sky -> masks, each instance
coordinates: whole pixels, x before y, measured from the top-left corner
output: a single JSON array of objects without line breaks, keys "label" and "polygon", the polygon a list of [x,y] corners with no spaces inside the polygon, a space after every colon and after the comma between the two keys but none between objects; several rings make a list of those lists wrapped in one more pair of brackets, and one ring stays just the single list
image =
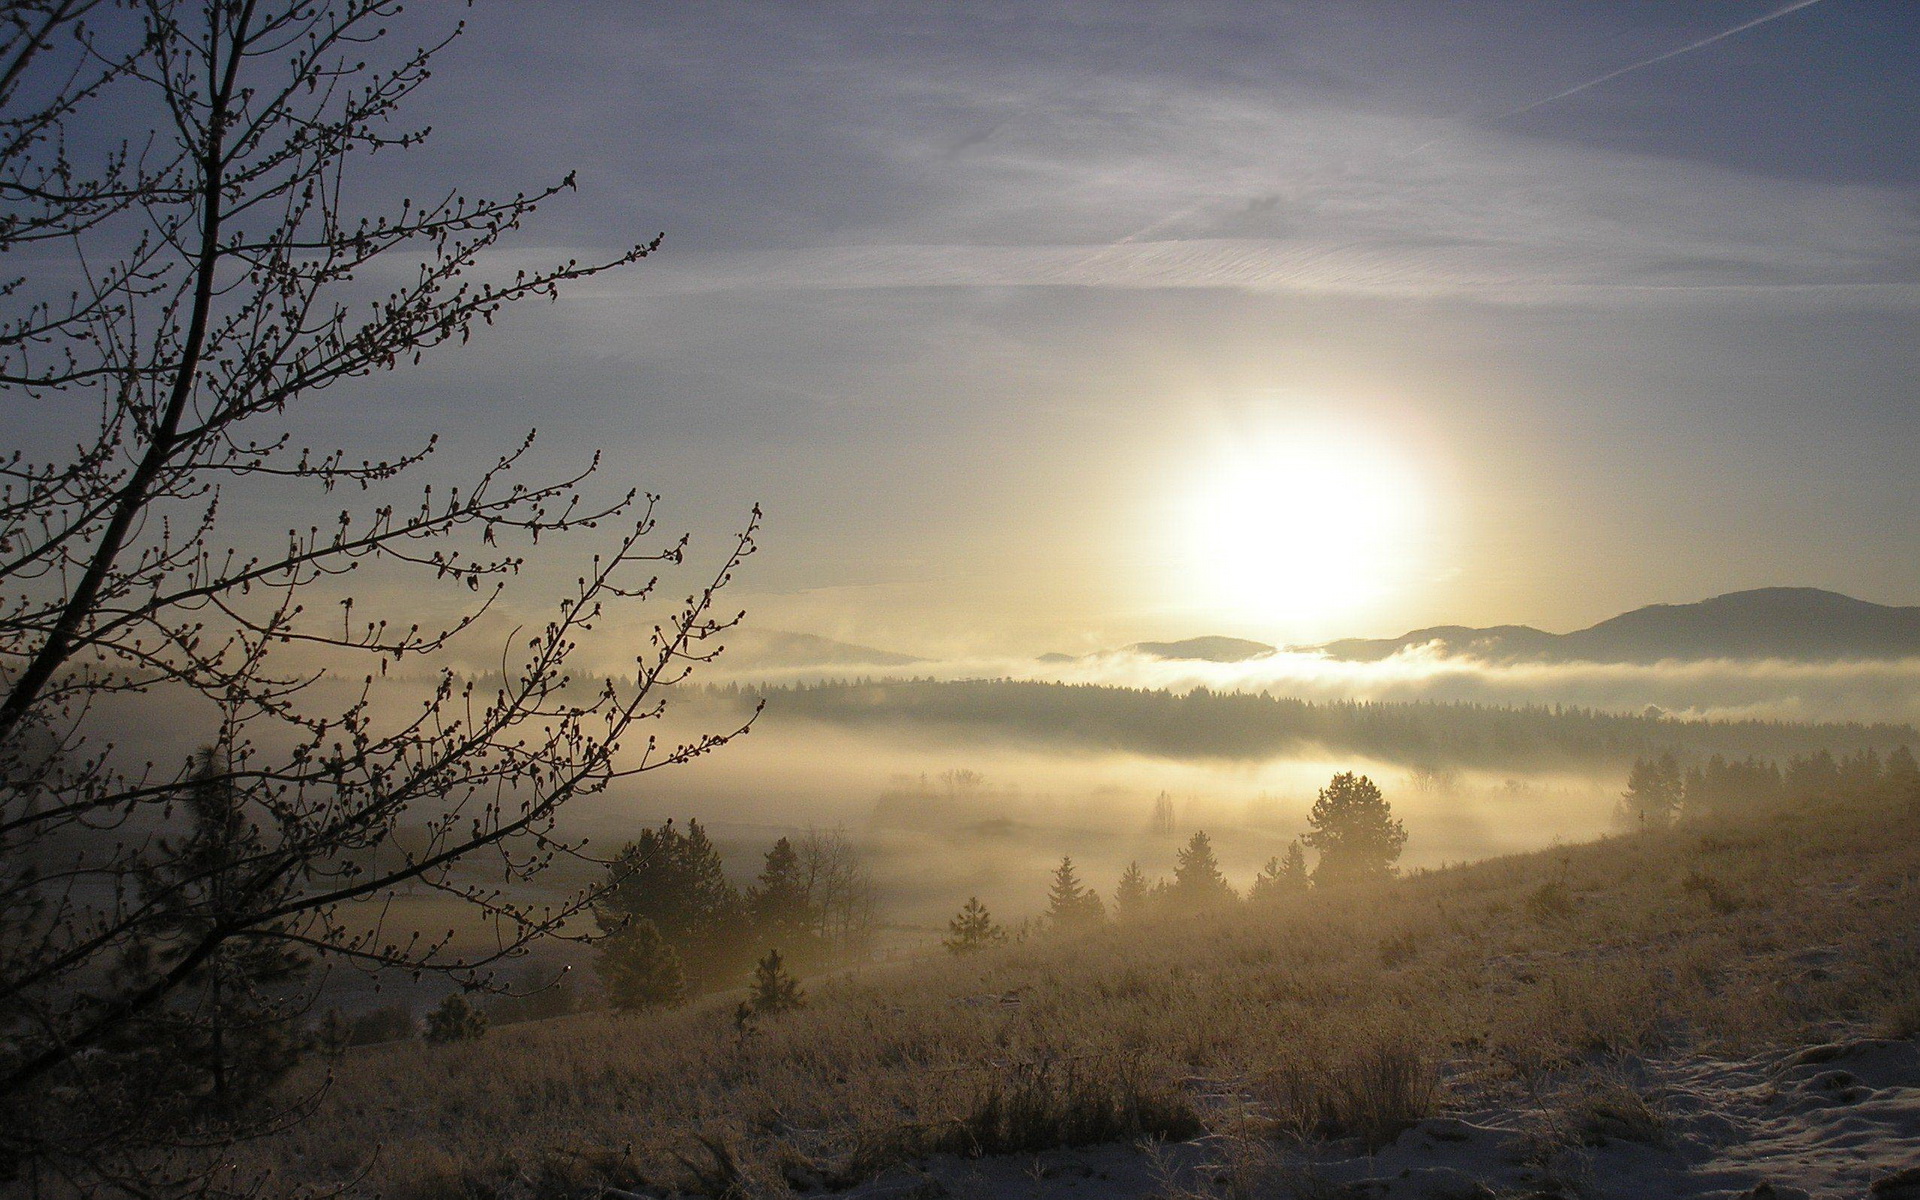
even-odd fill
[{"label": "sky", "polygon": [[[1448,623],[1578,628],[1630,607],[1768,585],[1818,585],[1883,603],[1920,604],[1920,340],[1920,9],[1897,0],[1400,3],[656,3],[481,0],[411,111],[435,130],[427,146],[377,163],[369,190],[520,190],[577,171],[581,190],[538,214],[519,246],[529,258],[604,255],[664,231],[659,254],[512,315],[460,353],[317,400],[314,420],[381,444],[443,430],[454,462],[485,459],[534,423],[554,464],[603,450],[610,480],[663,493],[662,513],[709,555],[755,501],[767,510],[761,549],[733,591],[753,623],[929,655],[1079,653],[1142,639],[1225,633],[1287,645]],[[419,5],[410,19],[438,25],[454,6]]]}]

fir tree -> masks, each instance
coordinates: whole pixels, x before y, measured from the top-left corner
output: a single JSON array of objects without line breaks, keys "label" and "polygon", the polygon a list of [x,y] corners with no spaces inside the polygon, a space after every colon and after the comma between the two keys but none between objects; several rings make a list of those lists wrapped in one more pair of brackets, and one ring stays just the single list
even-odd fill
[{"label": "fir tree", "polygon": [[686,986],[684,970],[677,952],[663,937],[652,920],[635,916],[629,922],[599,941],[596,966],[613,1007],[626,1011],[677,1005],[684,998]]},{"label": "fir tree", "polygon": [[942,943],[954,956],[977,952],[1006,941],[1006,930],[993,921],[989,912],[975,896],[970,898],[949,925],[949,935]]},{"label": "fir tree", "polygon": [[[311,963],[282,940],[249,938],[224,940],[172,992],[172,1001],[127,1027],[112,1048],[143,1055],[159,1072],[144,1085],[154,1092],[179,1097],[188,1109],[204,1106],[227,1113],[253,1102],[296,1063],[308,1039],[297,1021],[306,999],[298,988]],[[161,839],[153,859],[136,864],[135,887],[149,914],[115,966],[114,977],[128,987],[177,970],[184,948],[200,944],[217,928],[246,925],[289,893],[299,880],[273,874],[275,855],[255,815],[271,821],[270,810],[254,804],[231,781],[224,756],[212,746],[199,751],[194,775],[180,798],[191,822],[182,840]],[[273,922],[269,933],[285,928]]]},{"label": "fir tree", "polygon": [[1309,882],[1303,851],[1298,839],[1291,842],[1286,855],[1272,857],[1251,884],[1248,896],[1249,902],[1272,903],[1286,896],[1300,894],[1307,890]]},{"label": "fir tree", "polygon": [[1891,798],[1920,804],[1920,763],[1905,744],[1901,744],[1889,753],[1886,762],[1883,785],[1884,790]]},{"label": "fir tree", "polygon": [[790,956],[802,961],[814,958],[816,917],[811,903],[801,857],[788,838],[782,837],[766,852],[765,863],[756,883],[746,893],[746,908],[756,938],[763,944],[786,949]]},{"label": "fir tree", "polygon": [[638,839],[624,847],[608,867],[608,880],[596,903],[595,916],[603,932],[614,933],[634,918],[646,917],[679,957],[687,985],[691,990],[704,990],[735,983],[747,967],[746,912],[740,896],[726,880],[718,852],[697,820],[690,820],[683,834],[669,820],[657,830],[644,830]]},{"label": "fir tree", "polygon": [[1116,919],[1123,921],[1131,920],[1141,915],[1145,908],[1148,896],[1148,884],[1139,864],[1132,861],[1120,878],[1114,890],[1114,907]]},{"label": "fir tree", "polygon": [[1049,905],[1046,916],[1047,923],[1053,930],[1067,933],[1084,932],[1104,924],[1105,914],[1104,906],[1095,891],[1080,882],[1069,857],[1063,857],[1061,864],[1054,872],[1049,894]]},{"label": "fir tree", "polygon": [[1407,838],[1403,823],[1391,816],[1390,806],[1371,779],[1349,772],[1335,775],[1327,788],[1321,789],[1309,816],[1310,831],[1303,840],[1320,853],[1311,879],[1316,886],[1382,879],[1392,875]]},{"label": "fir tree", "polygon": [[1178,852],[1174,880],[1167,897],[1175,907],[1184,911],[1198,911],[1221,906],[1236,899],[1235,893],[1220,870],[1210,839],[1204,831],[1195,831],[1186,846]]},{"label": "fir tree", "polygon": [[805,1006],[805,996],[798,982],[784,967],[781,955],[777,949],[772,949],[757,963],[747,1004],[756,1016],[770,1017]]},{"label": "fir tree", "polygon": [[1670,825],[1681,810],[1684,786],[1680,769],[1673,754],[1669,752],[1652,759],[1637,759],[1629,772],[1627,789],[1622,796],[1622,813],[1627,823],[1638,828],[1664,828]]},{"label": "fir tree", "polygon": [[464,994],[457,992],[448,995],[439,1006],[428,1014],[423,1037],[430,1043],[442,1044],[479,1039],[485,1035],[489,1022],[486,1013],[468,1001]]}]

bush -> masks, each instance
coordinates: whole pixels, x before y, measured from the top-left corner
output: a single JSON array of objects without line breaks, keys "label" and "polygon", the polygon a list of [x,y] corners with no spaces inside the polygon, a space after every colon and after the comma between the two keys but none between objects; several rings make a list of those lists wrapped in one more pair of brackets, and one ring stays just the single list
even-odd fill
[{"label": "bush", "polygon": [[1028,1153],[1063,1147],[1128,1141],[1145,1136],[1182,1141],[1202,1133],[1203,1125],[1186,1097],[1175,1088],[1150,1085],[1133,1070],[1110,1063],[1042,1060],[1016,1063],[985,1075],[965,1115],[934,1137],[922,1150],[972,1155]]},{"label": "bush", "polygon": [[440,1044],[477,1040],[485,1035],[488,1027],[488,1016],[460,993],[456,992],[447,996],[440,1005],[428,1014],[424,1036],[429,1043]]},{"label": "bush", "polygon": [[1388,1036],[1335,1063],[1293,1063],[1281,1069],[1272,1080],[1273,1097],[1281,1126],[1299,1141],[1357,1139],[1370,1153],[1394,1141],[1403,1131],[1436,1112],[1440,1091],[1437,1074],[1409,1038]]},{"label": "bush", "polygon": [[1556,879],[1542,884],[1529,895],[1526,901],[1526,911],[1536,920],[1547,921],[1569,917],[1576,911],[1576,904],[1564,881]]}]

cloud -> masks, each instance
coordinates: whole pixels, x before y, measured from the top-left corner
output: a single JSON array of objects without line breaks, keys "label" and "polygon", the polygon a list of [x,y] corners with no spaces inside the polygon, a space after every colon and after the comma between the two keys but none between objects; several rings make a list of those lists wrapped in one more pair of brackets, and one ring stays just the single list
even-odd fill
[{"label": "cloud", "polygon": [[1332,107],[1293,96],[1220,98],[1192,91],[1148,104],[1125,85],[1111,83],[1072,114],[1000,123],[995,135],[958,156],[918,145],[922,133],[902,130],[882,157],[899,176],[900,200],[864,225],[798,233],[786,247],[665,257],[653,269],[621,278],[599,295],[929,287],[1226,288],[1246,291],[1414,298],[1462,296],[1516,304],[1636,304],[1703,299],[1855,307],[1908,307],[1920,298],[1920,230],[1909,197],[1899,189],[1769,178],[1693,162],[1540,139],[1461,123]]}]

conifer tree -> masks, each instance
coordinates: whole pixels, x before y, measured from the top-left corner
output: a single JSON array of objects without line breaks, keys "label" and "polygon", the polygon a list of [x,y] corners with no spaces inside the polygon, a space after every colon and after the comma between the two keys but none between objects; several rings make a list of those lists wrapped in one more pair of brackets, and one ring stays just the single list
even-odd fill
[{"label": "conifer tree", "polygon": [[1114,889],[1114,907],[1116,919],[1122,921],[1132,920],[1143,914],[1149,893],[1146,878],[1138,863],[1131,861]]},{"label": "conifer tree", "polygon": [[1309,816],[1310,830],[1303,840],[1320,852],[1311,879],[1316,886],[1368,881],[1391,877],[1407,838],[1403,823],[1391,816],[1390,805],[1368,777],[1348,772],[1335,775],[1327,788],[1321,789]]},{"label": "conifer tree", "polygon": [[1296,838],[1290,844],[1286,855],[1272,857],[1253,881],[1248,894],[1249,901],[1259,903],[1272,903],[1286,896],[1306,892],[1309,882],[1301,843]]},{"label": "conifer tree", "polygon": [[756,965],[748,1002],[753,1014],[760,1016],[773,1016],[805,1006],[805,996],[798,982],[785,968],[779,950],[771,949]]},{"label": "conifer tree", "polygon": [[609,866],[607,884],[594,909],[602,931],[613,934],[634,917],[647,917],[657,928],[659,934],[678,954],[689,989],[700,991],[737,983],[749,963],[744,902],[724,876],[720,855],[697,820],[690,820],[683,834],[669,820],[656,830],[644,830],[638,839],[624,847]]},{"label": "conifer tree", "polygon": [[949,924],[949,935],[942,943],[953,955],[963,955],[977,952],[1007,941],[1007,931],[995,922],[989,912],[977,897],[971,897]]},{"label": "conifer tree", "polygon": [[1204,831],[1195,831],[1186,846],[1178,852],[1174,879],[1167,898],[1181,911],[1197,911],[1218,907],[1236,900],[1235,893],[1222,874],[1209,837]]},{"label": "conifer tree", "polygon": [[1293,839],[1290,843],[1282,864],[1281,880],[1285,885],[1296,891],[1305,891],[1309,885],[1309,876],[1303,848],[1299,839]]},{"label": "conifer tree", "polygon": [[485,1035],[489,1023],[487,1014],[474,1005],[460,992],[448,994],[439,1006],[428,1014],[424,1037],[429,1043],[442,1044],[479,1039]]},{"label": "conifer tree", "polygon": [[1680,769],[1673,754],[1669,752],[1652,759],[1637,759],[1629,772],[1627,789],[1622,796],[1622,814],[1629,824],[1639,828],[1665,828],[1671,824],[1680,811],[1683,799],[1684,783]]},{"label": "conifer tree", "polygon": [[1054,870],[1046,917],[1048,925],[1055,931],[1073,933],[1096,928],[1105,922],[1105,909],[1097,893],[1080,882],[1069,857],[1063,857],[1061,864]]},{"label": "conifer tree", "polygon": [[645,917],[633,917],[627,924],[606,936],[598,945],[596,966],[613,1007],[625,1011],[676,1005],[685,997],[686,981],[680,956],[662,936],[653,921]]},{"label": "conifer tree", "polygon": [[1894,800],[1904,800],[1910,803],[1920,803],[1920,764],[1906,744],[1900,744],[1887,756],[1883,786],[1885,792]]},{"label": "conifer tree", "polygon": [[[111,1048],[144,1056],[155,1073],[139,1091],[175,1097],[189,1113],[200,1108],[229,1113],[252,1102],[296,1063],[305,1039],[296,1022],[307,998],[298,988],[311,963],[287,943],[264,938],[222,941],[174,989],[172,1002],[127,1025]],[[253,803],[232,780],[223,756],[212,746],[198,751],[194,774],[180,799],[191,824],[182,840],[158,839],[154,854],[137,862],[133,875],[136,893],[147,915],[123,948],[113,972],[123,987],[136,988],[179,968],[183,953],[223,926],[247,924],[282,900],[298,882],[263,883],[273,841],[260,826],[274,820],[269,809]],[[268,932],[281,932],[280,923],[268,922]]]},{"label": "conifer tree", "polygon": [[806,962],[815,956],[815,917],[800,856],[789,838],[783,836],[766,852],[764,868],[746,896],[746,909],[757,940],[764,944],[785,949],[790,957]]}]

